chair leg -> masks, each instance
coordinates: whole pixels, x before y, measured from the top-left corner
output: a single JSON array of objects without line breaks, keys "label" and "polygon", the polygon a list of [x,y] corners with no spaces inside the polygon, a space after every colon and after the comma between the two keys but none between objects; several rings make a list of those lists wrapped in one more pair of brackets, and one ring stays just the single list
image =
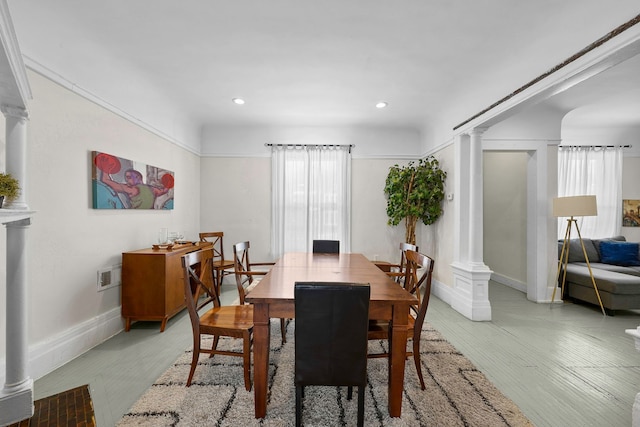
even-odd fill
[{"label": "chair leg", "polygon": [[214,268],[214,285],[219,296],[221,293],[221,288],[223,277],[223,270],[216,268]]},{"label": "chair leg", "polygon": [[359,386],[358,387],[358,406],[357,423],[358,427],[363,427],[364,423],[364,406],[365,390],[366,386],[361,385]]},{"label": "chair leg", "polygon": [[286,342],[286,324],[288,319],[281,318],[280,320],[280,324],[282,340],[282,344],[285,344]]},{"label": "chair leg", "polygon": [[251,339],[248,331],[243,338],[243,357],[244,373],[244,377],[245,387],[247,391],[251,391],[251,358],[250,354],[251,348]]},{"label": "chair leg", "polygon": [[300,427],[302,424],[301,419],[302,421],[302,400],[304,392],[303,386],[299,385],[296,385],[296,427]]},{"label": "chair leg", "polygon": [[198,362],[200,351],[200,336],[198,336],[194,341],[193,351],[192,355],[192,359],[189,376],[188,377],[186,385],[188,387],[190,387],[195,370],[196,367]]},{"label": "chair leg", "polygon": [[214,352],[217,348],[217,347],[219,340],[219,336],[217,335],[215,335],[213,340],[212,347],[212,351],[210,355],[210,359],[211,358],[214,356]]},{"label": "chair leg", "polygon": [[347,391],[347,400],[351,400],[352,398],[353,387],[352,386],[348,386]]},{"label": "chair leg", "polygon": [[415,339],[413,341],[413,356],[416,369],[421,385],[421,389],[425,391],[425,385],[422,372],[421,366],[420,355],[419,340]]}]

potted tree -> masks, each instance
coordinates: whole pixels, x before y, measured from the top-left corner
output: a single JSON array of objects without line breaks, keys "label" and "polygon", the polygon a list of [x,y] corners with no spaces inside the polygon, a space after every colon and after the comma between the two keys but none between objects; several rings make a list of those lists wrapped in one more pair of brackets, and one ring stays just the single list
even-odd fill
[{"label": "potted tree", "polygon": [[11,174],[7,173],[0,173],[0,208],[1,208],[5,199],[9,202],[15,199],[19,196],[20,190],[19,184],[18,180],[14,178]]},{"label": "potted tree", "polygon": [[387,206],[388,224],[396,226],[404,219],[406,228],[405,239],[407,243],[415,244],[415,231],[418,218],[426,225],[434,223],[441,215],[443,211],[442,204],[444,197],[444,184],[447,174],[440,168],[439,163],[432,155],[417,162],[410,162],[407,166],[401,167],[396,164],[390,168],[386,181],[384,191],[387,198]]}]

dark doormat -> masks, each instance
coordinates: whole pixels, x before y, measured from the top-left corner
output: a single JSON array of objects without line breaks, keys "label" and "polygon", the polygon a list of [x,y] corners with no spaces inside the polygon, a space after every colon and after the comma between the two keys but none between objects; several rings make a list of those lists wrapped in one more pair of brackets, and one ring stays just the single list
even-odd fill
[{"label": "dark doormat", "polygon": [[7,427],[65,426],[92,427],[96,426],[92,401],[89,392],[88,384],[47,397],[34,401],[34,415],[30,418]]}]

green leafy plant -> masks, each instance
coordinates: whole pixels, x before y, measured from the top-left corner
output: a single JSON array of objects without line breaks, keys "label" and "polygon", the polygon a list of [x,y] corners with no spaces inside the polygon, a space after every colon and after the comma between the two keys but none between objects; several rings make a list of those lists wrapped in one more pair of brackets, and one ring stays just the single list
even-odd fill
[{"label": "green leafy plant", "polygon": [[433,224],[441,215],[443,211],[442,204],[444,197],[444,184],[447,174],[440,168],[439,161],[432,156],[420,160],[416,163],[412,161],[407,166],[401,167],[396,164],[390,168],[386,181],[384,191],[387,198],[388,225],[396,226],[404,219],[406,227],[405,242],[415,244],[415,231],[418,218],[426,225]]},{"label": "green leafy plant", "polygon": [[20,188],[18,180],[14,178],[11,174],[7,173],[0,173],[0,196],[4,196],[6,201],[11,201],[15,199],[19,196],[20,192]]}]

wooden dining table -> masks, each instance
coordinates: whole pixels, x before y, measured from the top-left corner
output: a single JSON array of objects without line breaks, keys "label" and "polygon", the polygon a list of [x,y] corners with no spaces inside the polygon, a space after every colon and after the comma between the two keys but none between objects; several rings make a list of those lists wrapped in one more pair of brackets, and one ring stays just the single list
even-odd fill
[{"label": "wooden dining table", "polygon": [[409,307],[418,304],[417,298],[406,291],[364,256],[357,253],[324,254],[302,253],[286,253],[271,269],[253,290],[247,295],[246,300],[254,305],[254,330],[253,334],[255,413],[255,418],[265,418],[267,409],[267,405],[270,329],[270,318],[295,318],[294,289],[295,282],[335,282],[368,283],[371,290],[369,312],[369,319],[390,320],[392,325],[390,332],[388,374],[388,408],[390,416],[400,418],[406,354],[407,326]]}]

